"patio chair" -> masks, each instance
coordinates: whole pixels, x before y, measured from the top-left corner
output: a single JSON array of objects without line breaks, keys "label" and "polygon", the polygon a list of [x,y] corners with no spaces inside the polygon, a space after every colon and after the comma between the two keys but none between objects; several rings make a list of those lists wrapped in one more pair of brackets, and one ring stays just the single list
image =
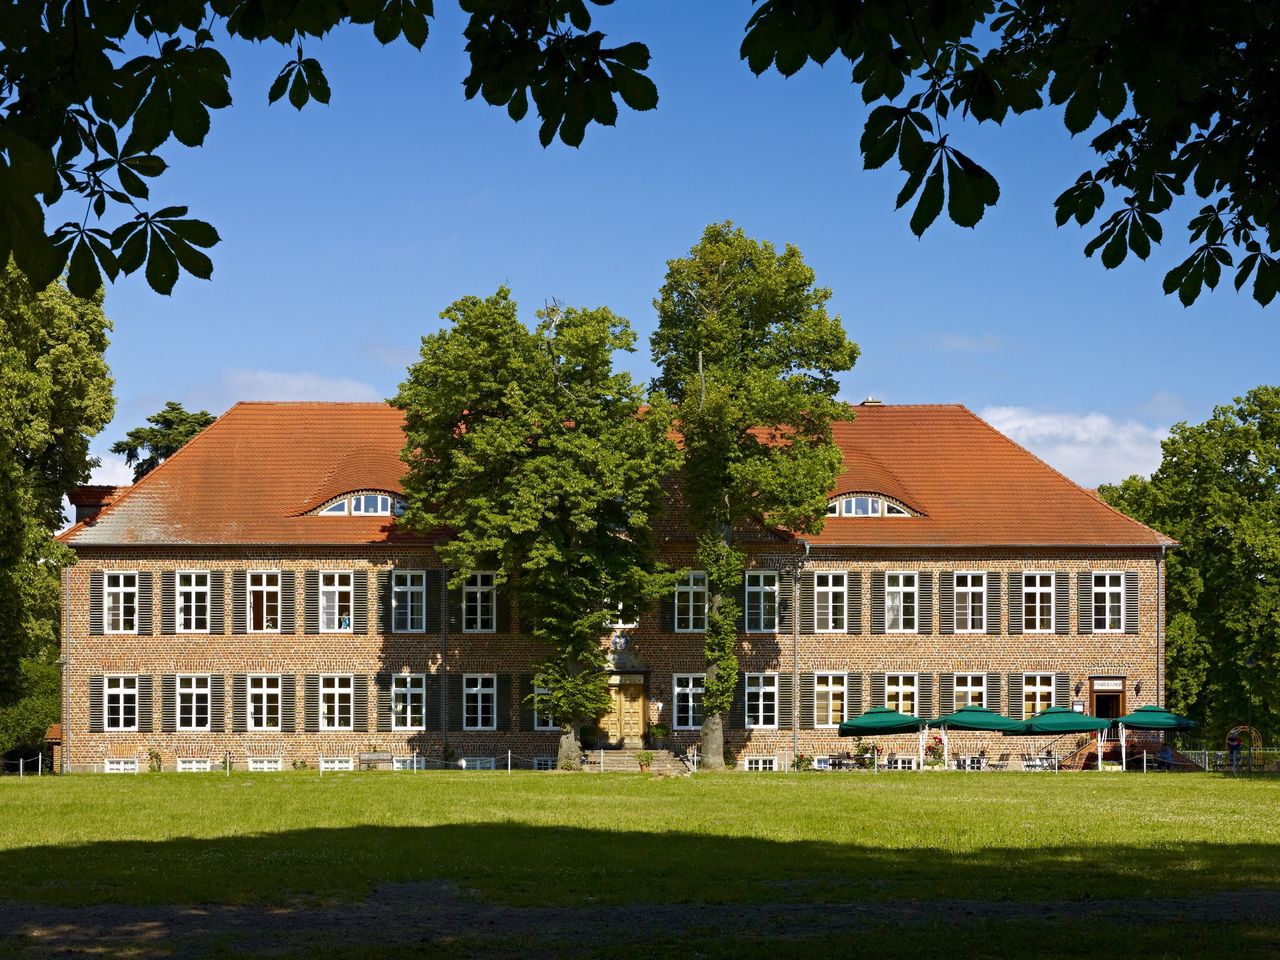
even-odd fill
[{"label": "patio chair", "polygon": [[1010,760],[1010,754],[1006,752],[999,754],[996,760],[992,761],[987,764],[987,769],[1002,771],[1007,770]]}]

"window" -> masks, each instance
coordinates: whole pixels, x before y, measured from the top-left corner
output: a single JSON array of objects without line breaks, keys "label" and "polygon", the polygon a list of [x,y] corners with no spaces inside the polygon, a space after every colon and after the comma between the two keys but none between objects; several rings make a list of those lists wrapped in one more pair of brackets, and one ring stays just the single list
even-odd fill
[{"label": "window", "polygon": [[1124,628],[1124,578],[1122,573],[1093,573],[1093,631],[1098,632],[1122,632]]},{"label": "window", "polygon": [[1024,717],[1028,717],[1054,706],[1054,674],[1024,674],[1023,682]]},{"label": "window", "polygon": [[703,717],[703,701],[705,674],[677,674],[673,679],[674,700],[674,728],[679,729],[691,730],[701,728]]},{"label": "window", "polygon": [[890,756],[885,761],[885,770],[914,770],[916,763],[916,757],[901,756]]},{"label": "window", "polygon": [[985,674],[955,674],[954,681],[955,708],[960,709],[967,706],[986,707],[985,698],[986,678]]},{"label": "window", "polygon": [[463,631],[470,633],[489,633],[496,632],[496,590],[495,575],[491,572],[478,572],[471,575],[463,586]]},{"label": "window", "polygon": [[281,772],[283,768],[282,758],[249,758],[248,763],[248,768],[250,772]]},{"label": "window", "polygon": [[491,757],[464,757],[465,769],[472,770],[476,770],[491,771],[496,770],[495,758]]},{"label": "window", "polygon": [[405,757],[394,757],[392,761],[392,769],[398,771],[414,771],[430,769],[427,757],[416,755]]},{"label": "window", "polygon": [[109,773],[129,773],[136,774],[139,770],[138,762],[136,758],[109,758],[104,761],[104,772]]},{"label": "window", "polygon": [[110,731],[136,731],[138,727],[138,689],[137,676],[109,676],[104,678],[105,715],[104,720],[104,729]]},{"label": "window", "polygon": [[349,675],[330,675],[320,677],[320,729],[325,730],[353,730],[353,677]]},{"label": "window", "polygon": [[880,497],[859,495],[844,497],[830,502],[826,512],[828,516],[865,517],[898,516],[909,516],[908,510]]},{"label": "window", "polygon": [[209,574],[205,572],[178,572],[176,576],[176,627],[178,632],[207,632],[209,628]]},{"label": "window", "polygon": [[886,573],[886,629],[890,632],[916,632],[917,577],[916,573]]},{"label": "window", "polygon": [[533,760],[533,769],[536,771],[552,771],[556,769],[556,757],[543,756],[545,757],[535,757]]},{"label": "window", "polygon": [[248,729],[253,730],[279,730],[281,714],[281,678],[277,676],[251,676],[247,678],[248,690]]},{"label": "window", "polygon": [[206,676],[178,676],[176,680],[177,716],[177,730],[210,730],[210,678]]},{"label": "window", "polygon": [[390,515],[401,516],[405,511],[405,502],[402,498],[380,494],[360,494],[341,499],[318,511],[322,515]]},{"label": "window", "polygon": [[137,573],[106,573],[104,581],[105,620],[104,624],[106,633],[134,633],[137,629]]},{"label": "window", "polygon": [[985,630],[985,573],[959,572],[955,574],[955,632],[967,632],[980,633]]},{"label": "window", "polygon": [[1024,632],[1052,632],[1054,628],[1054,573],[1023,573],[1023,603],[1024,613],[1023,626]]},{"label": "window", "polygon": [[545,688],[540,687],[535,689],[534,708],[534,730],[558,731],[562,728],[551,713],[543,709],[542,698],[550,692]]},{"label": "window", "polygon": [[700,632],[706,630],[707,592],[707,580],[705,572],[692,571],[677,586],[675,592],[675,632]]},{"label": "window", "polygon": [[322,632],[350,632],[352,628],[352,587],[353,575],[349,572],[322,572],[320,576],[320,628]]},{"label": "window", "polygon": [[418,730],[425,728],[426,706],[426,676],[420,675],[394,675],[391,694],[392,724],[393,729]]},{"label": "window", "polygon": [[608,603],[609,619],[606,625],[611,629],[629,629],[639,626],[636,611],[626,608],[624,604],[620,603]]},{"label": "window", "polygon": [[886,674],[886,705],[888,709],[897,711],[904,714],[914,715],[916,707],[917,678],[915,674]]},{"label": "window", "polygon": [[845,718],[846,687],[847,679],[844,673],[817,673],[815,677],[815,726],[821,728],[837,727]]},{"label": "window", "polygon": [[355,768],[351,757],[322,757],[320,760],[320,770],[331,772],[351,771]]},{"label": "window", "polygon": [[777,710],[777,689],[778,683],[776,674],[747,674],[745,678],[745,716],[747,728],[778,728]]},{"label": "window", "polygon": [[847,584],[846,573],[815,573],[815,632],[843,633],[846,627]]},{"label": "window", "polygon": [[177,772],[210,772],[211,768],[210,759],[182,758],[177,759]]},{"label": "window", "polygon": [[819,771],[831,770],[831,762],[829,756],[815,756],[813,759],[813,769]]},{"label": "window", "polygon": [[777,631],[778,576],[775,572],[751,571],[746,574],[745,615],[746,632],[763,633]]},{"label": "window", "polygon": [[772,757],[750,757],[746,759],[746,770],[749,772],[775,772],[777,768],[776,763],[776,758]]},{"label": "window", "polygon": [[392,630],[397,633],[420,633],[426,631],[426,576],[424,571],[397,571],[392,573],[392,605],[393,609]]},{"label": "window", "polygon": [[280,628],[279,614],[280,606],[280,574],[276,572],[250,572],[248,576],[249,632],[278,632]]},{"label": "window", "polygon": [[496,730],[497,684],[497,676],[492,674],[464,674],[464,730]]}]

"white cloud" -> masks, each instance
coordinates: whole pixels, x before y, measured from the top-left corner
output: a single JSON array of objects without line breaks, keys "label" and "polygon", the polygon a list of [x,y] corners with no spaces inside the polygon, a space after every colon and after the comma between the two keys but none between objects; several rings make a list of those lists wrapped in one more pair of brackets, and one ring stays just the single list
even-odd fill
[{"label": "white cloud", "polygon": [[97,485],[111,485],[118,486],[131,484],[133,477],[133,468],[128,466],[124,458],[108,453],[100,456],[101,464],[94,468],[89,483]]},{"label": "white cloud", "polygon": [[384,399],[384,395],[372,386],[361,381],[346,377],[331,378],[308,372],[294,373],[263,370],[237,369],[225,373],[223,389],[233,402],[241,400],[287,401],[298,400],[333,401],[376,401]]},{"label": "white cloud", "polygon": [[1012,406],[990,406],[978,414],[1007,436],[1022,445],[1078,483],[1091,488],[1103,483],[1115,483],[1132,474],[1149,475],[1161,462],[1160,442],[1168,436],[1167,428],[1155,427],[1133,420],[1119,420],[1098,412],[1083,414],[1050,412]]}]

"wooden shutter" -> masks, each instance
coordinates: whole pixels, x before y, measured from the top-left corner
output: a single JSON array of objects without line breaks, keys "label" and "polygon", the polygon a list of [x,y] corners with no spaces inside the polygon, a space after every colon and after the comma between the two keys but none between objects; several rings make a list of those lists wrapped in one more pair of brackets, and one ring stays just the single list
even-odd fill
[{"label": "wooden shutter", "polygon": [[1019,572],[1008,573],[1008,634],[1013,635],[1021,635],[1023,631],[1024,612],[1023,601],[1023,574]]},{"label": "wooden shutter", "polygon": [[367,732],[369,724],[369,705],[368,686],[369,678],[365,675],[354,675],[353,680],[353,731],[358,732]]},{"label": "wooden shutter", "polygon": [[292,570],[286,570],[279,573],[280,593],[279,611],[280,629],[281,634],[294,634],[296,630],[296,573]]},{"label": "wooden shutter", "polygon": [[376,703],[376,729],[380,732],[390,732],[393,727],[392,694],[393,678],[391,674],[382,673],[375,675]]},{"label": "wooden shutter", "polygon": [[739,671],[733,693],[728,721],[728,726],[733,729],[744,729],[746,725],[745,692],[745,673]]},{"label": "wooden shutter", "polygon": [[815,726],[816,700],[816,691],[815,676],[813,672],[800,673],[799,728],[803,730],[812,730]]},{"label": "wooden shutter", "polygon": [[933,677],[929,674],[918,674],[916,680],[916,715],[922,718],[929,719],[933,717]]},{"label": "wooden shutter", "polygon": [[223,733],[225,729],[225,678],[221,675],[212,675],[210,679],[210,733]]},{"label": "wooden shutter", "polygon": [[998,713],[1001,712],[1002,699],[1001,694],[1001,674],[997,672],[987,673],[984,695],[984,704],[986,708]]},{"label": "wooden shutter", "polygon": [[1054,575],[1055,593],[1055,633],[1059,635],[1066,635],[1070,633],[1070,576],[1068,572],[1058,571]]},{"label": "wooden shutter", "polygon": [[304,575],[304,633],[311,635],[318,634],[320,630],[319,605],[319,585],[320,575],[318,570],[305,570]]},{"label": "wooden shutter", "polygon": [[425,575],[425,599],[426,611],[425,624],[427,633],[436,634],[440,632],[442,624],[443,594],[441,588],[441,570],[426,570]]},{"label": "wooden shutter", "polygon": [[938,694],[938,716],[944,716],[952,713],[956,710],[955,696],[954,673],[944,672],[939,675]]},{"label": "wooden shutter", "polygon": [[176,630],[176,571],[162,571],[161,576],[161,635],[173,635]]},{"label": "wooden shutter", "polygon": [[871,673],[871,708],[883,708],[886,704],[886,682],[885,673],[876,671]]},{"label": "wooden shutter", "polygon": [[1139,599],[1139,579],[1137,571],[1125,571],[1124,576],[1124,606],[1125,634],[1139,634],[1140,624]]},{"label": "wooden shutter", "polygon": [[496,683],[496,726],[499,731],[513,730],[512,715],[512,675],[507,673],[497,674]]},{"label": "wooden shutter", "polygon": [[232,733],[246,733],[248,708],[247,703],[247,676],[243,674],[232,675]]},{"label": "wooden shutter", "polygon": [[[463,592],[461,587],[447,589],[446,594],[449,633],[461,633],[463,626]],[[447,571],[444,576],[448,576]]]},{"label": "wooden shutter", "polygon": [[1002,579],[1001,574],[997,571],[988,571],[984,579],[984,585],[986,593],[986,614],[985,633],[989,635],[999,635],[1003,632],[1001,595]]},{"label": "wooden shutter", "polygon": [[917,633],[930,635],[933,631],[933,575],[931,571],[922,571],[917,573]]},{"label": "wooden shutter", "polygon": [[463,727],[463,675],[454,673],[446,675],[444,679],[447,686],[447,729],[454,732],[461,731]]},{"label": "wooden shutter", "polygon": [[361,570],[353,571],[352,582],[352,633],[356,635],[368,634],[369,585],[368,570]]},{"label": "wooden shutter", "polygon": [[871,576],[871,604],[870,633],[874,635],[884,634],[886,617],[885,604],[885,593],[886,575],[884,571],[872,571]]},{"label": "wooden shutter", "polygon": [[376,579],[378,595],[376,599],[377,621],[377,632],[384,635],[393,633],[394,620],[394,596],[393,583],[394,569],[389,569],[384,571],[380,571]]},{"label": "wooden shutter", "polygon": [[176,731],[176,677],[172,675],[162,675],[161,680],[161,711],[162,721],[161,728],[163,732],[170,733]]},{"label": "wooden shutter", "polygon": [[314,733],[319,731],[319,675],[304,675],[304,732]]},{"label": "wooden shutter", "polygon": [[137,574],[137,612],[136,616],[137,634],[143,636],[150,636],[153,631],[153,617],[152,613],[153,597],[153,574],[147,570]]},{"label": "wooden shutter", "polygon": [[846,632],[851,635],[858,635],[863,634],[862,572],[858,571],[847,572],[847,621]]},{"label": "wooden shutter", "polygon": [[746,629],[745,617],[746,605],[746,582],[744,577],[741,586],[741,594],[738,599],[738,612],[735,621],[735,631],[739,634],[745,633]]},{"label": "wooden shutter", "polygon": [[856,717],[863,712],[863,678],[861,672],[846,674],[845,713],[845,719]]},{"label": "wooden shutter", "polygon": [[247,630],[247,572],[242,570],[234,570],[232,574],[232,634],[245,634]]},{"label": "wooden shutter", "polygon": [[800,576],[800,633],[806,635],[814,634],[816,629],[815,608],[815,571],[808,570],[802,572]]},{"label": "wooden shutter", "polygon": [[512,597],[511,592],[508,588],[508,584],[504,583],[503,585],[495,587],[495,620],[496,634],[510,634],[513,628],[512,603]]},{"label": "wooden shutter", "polygon": [[287,733],[294,733],[296,729],[296,674],[285,674],[280,676],[281,692],[281,731]]},{"label": "wooden shutter", "polygon": [[225,634],[225,572],[220,570],[210,571],[209,578],[209,625],[211,634],[220,635]]},{"label": "wooden shutter", "polygon": [[442,676],[437,674],[430,674],[426,676],[425,689],[425,722],[424,726],[427,731],[440,731],[442,727],[442,715],[445,705],[443,690]]},{"label": "wooden shutter", "polygon": [[789,570],[785,570],[779,573],[778,582],[779,586],[778,605],[778,627],[781,634],[791,634],[794,630],[794,612],[795,574]]},{"label": "wooden shutter", "polygon": [[137,681],[137,709],[138,732],[143,733],[151,733],[153,729],[153,682],[151,676],[138,676]]},{"label": "wooden shutter", "polygon": [[939,576],[939,616],[938,633],[944,635],[955,634],[955,575],[953,571],[940,571]]},{"label": "wooden shutter", "polygon": [[1093,574],[1089,571],[1077,573],[1077,631],[1081,634],[1092,634],[1093,622],[1093,604],[1092,600],[1093,582]]},{"label": "wooden shutter", "polygon": [[104,677],[99,675],[89,677],[89,732],[94,733],[100,733],[104,731]]},{"label": "wooden shutter", "polygon": [[659,622],[658,629],[663,632],[675,632],[675,609],[674,592],[670,591],[659,600],[659,608],[658,612]]},{"label": "wooden shutter", "polygon": [[104,635],[104,572],[100,570],[94,570],[89,573],[89,634],[95,636]]},{"label": "wooden shutter", "polygon": [[524,731],[531,731],[535,730],[534,678],[533,674],[525,673],[518,676],[518,706],[519,728]]},{"label": "wooden shutter", "polygon": [[1024,719],[1023,677],[1022,673],[1009,673],[1008,678],[1008,716],[1014,719],[1020,720]]},{"label": "wooden shutter", "polygon": [[1063,672],[1055,673],[1054,705],[1062,707],[1071,707],[1071,696],[1070,677],[1069,673]]},{"label": "wooden shutter", "polygon": [[795,714],[794,693],[794,677],[790,674],[780,674],[777,678],[777,717],[779,730],[792,730]]}]

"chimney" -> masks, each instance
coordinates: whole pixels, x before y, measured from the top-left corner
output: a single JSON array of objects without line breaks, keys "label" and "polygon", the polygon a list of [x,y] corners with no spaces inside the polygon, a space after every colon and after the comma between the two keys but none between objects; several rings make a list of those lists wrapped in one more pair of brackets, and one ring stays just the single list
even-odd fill
[{"label": "chimney", "polygon": [[860,403],[860,406],[881,406],[883,401],[870,396]]},{"label": "chimney", "polygon": [[98,515],[102,509],[109,505],[121,488],[113,485],[83,485],[75,487],[69,494],[68,498],[75,508],[75,522],[78,523],[90,520]]}]

